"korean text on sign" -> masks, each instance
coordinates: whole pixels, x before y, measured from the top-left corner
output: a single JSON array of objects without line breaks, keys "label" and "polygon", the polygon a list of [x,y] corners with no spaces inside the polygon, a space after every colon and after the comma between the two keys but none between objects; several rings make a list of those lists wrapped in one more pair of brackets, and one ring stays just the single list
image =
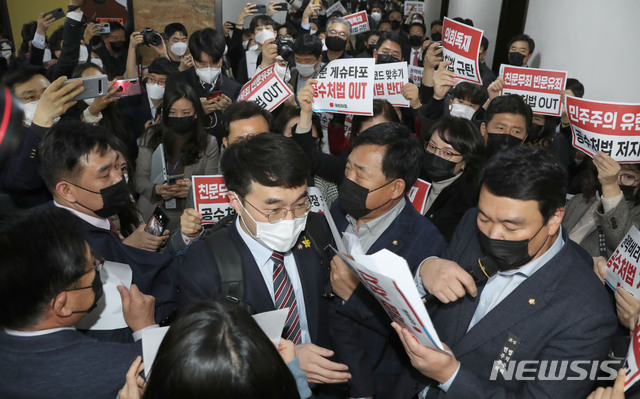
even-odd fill
[{"label": "korean text on sign", "polygon": [[522,96],[524,100],[532,109],[533,113],[554,116],[560,116],[562,107],[561,100],[561,92],[564,90],[567,76],[567,72],[510,66],[504,64],[501,68],[501,75],[504,80],[504,86],[501,94],[516,94]]},{"label": "korean text on sign", "polygon": [[444,61],[450,61],[451,63],[448,68],[456,73],[458,80],[467,81],[478,84],[482,84],[479,69],[479,50],[483,31],[467,25],[457,22],[445,17],[443,25],[443,42],[442,40]]},{"label": "korean text on sign", "polygon": [[580,149],[592,157],[600,150],[608,154],[617,161],[623,163],[635,163],[640,162],[640,104],[601,102],[566,96],[566,109],[570,122],[573,135],[572,142],[574,147]]},{"label": "korean text on sign", "polygon": [[368,18],[366,11],[360,11],[360,12],[345,16],[344,19],[350,23],[351,27],[350,34],[353,35],[360,33],[369,31],[370,29]]},{"label": "korean text on sign", "polygon": [[238,101],[251,101],[255,102],[265,109],[271,112],[294,94],[291,91],[282,79],[275,74],[274,64],[257,73],[250,81],[243,86],[238,97]]},{"label": "korean text on sign", "polygon": [[424,69],[423,67],[414,66],[410,65],[408,68],[409,77],[409,81],[419,87],[421,86],[423,73]]},{"label": "korean text on sign", "polygon": [[224,217],[229,215],[233,212],[233,208],[231,207],[229,202],[228,193],[223,176],[219,175],[211,175],[207,176],[192,176],[192,183],[194,198],[195,209],[203,216],[202,224],[214,224],[218,222]]},{"label": "korean text on sign", "polygon": [[620,286],[629,292],[635,297],[640,299],[640,276],[638,276],[638,267],[640,263],[640,231],[633,225],[627,234],[607,262],[606,267],[607,276],[605,280],[610,287],[615,290]]},{"label": "korean text on sign", "polygon": [[408,83],[407,62],[398,62],[396,63],[381,64],[375,66],[374,87],[374,98],[382,98],[388,101],[394,106],[399,107],[409,107],[409,101],[403,95],[404,84]]},{"label": "korean text on sign", "polygon": [[321,70],[315,83],[313,83],[314,91],[313,112],[321,112],[351,114],[373,116],[373,95],[375,62],[372,58],[360,59],[340,59],[332,61]]},{"label": "korean text on sign", "polygon": [[631,340],[626,358],[623,365],[626,375],[624,386],[625,392],[633,385],[640,380],[640,318],[635,327],[634,333]]},{"label": "korean text on sign", "polygon": [[420,14],[424,14],[424,1],[405,1],[404,4],[404,16],[409,16],[407,15],[417,13]]}]

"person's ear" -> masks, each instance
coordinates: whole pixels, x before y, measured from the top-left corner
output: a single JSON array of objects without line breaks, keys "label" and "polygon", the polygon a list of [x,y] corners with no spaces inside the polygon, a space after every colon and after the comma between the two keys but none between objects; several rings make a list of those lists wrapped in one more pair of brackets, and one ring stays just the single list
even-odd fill
[{"label": "person's ear", "polygon": [[561,225],[565,213],[565,209],[563,206],[562,208],[558,208],[555,212],[549,219],[547,223],[547,224],[549,231],[548,235],[553,235],[557,233]]},{"label": "person's ear", "polygon": [[397,178],[392,185],[393,190],[392,193],[392,199],[396,199],[401,197],[403,196],[405,192],[406,184],[404,180],[399,178]]},{"label": "person's ear", "polygon": [[223,137],[222,140],[222,144],[224,148],[227,148],[228,146],[228,142],[227,137]]},{"label": "person's ear", "polygon": [[480,126],[480,130],[484,140],[485,145],[487,144],[488,138],[487,130],[485,121],[484,123],[483,121]]},{"label": "person's ear", "polygon": [[76,187],[71,184],[63,180],[56,184],[55,189],[56,194],[67,202],[72,203],[76,203]]},{"label": "person's ear", "polygon": [[228,194],[229,201],[232,208],[234,208],[237,214],[240,215],[242,210],[242,206],[240,198],[237,193],[233,191],[229,191]]},{"label": "person's ear", "polygon": [[66,291],[62,291],[55,296],[50,302],[49,305],[51,309],[55,315],[61,318],[65,318],[71,316],[73,311],[68,306],[68,297]]}]

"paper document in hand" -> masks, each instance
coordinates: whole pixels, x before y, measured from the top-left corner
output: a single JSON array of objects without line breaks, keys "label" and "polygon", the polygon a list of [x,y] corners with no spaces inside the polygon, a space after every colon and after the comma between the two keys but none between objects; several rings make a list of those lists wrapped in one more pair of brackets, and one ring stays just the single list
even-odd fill
[{"label": "paper document in hand", "polygon": [[159,348],[169,328],[167,325],[166,327],[148,328],[142,332],[142,353],[144,365],[145,365],[144,370],[145,377],[148,381],[151,372],[151,368],[156,357]]},{"label": "paper document in hand", "polygon": [[392,320],[407,328],[422,345],[449,354],[444,348],[433,325],[419,294],[407,263],[404,259],[388,250],[384,249],[371,255],[364,255],[356,237],[347,233],[343,236],[354,260],[349,259],[339,253],[338,254],[354,271],[362,283],[380,303]]},{"label": "paper document in hand", "polygon": [[262,330],[273,343],[278,347],[280,340],[286,321],[289,312],[289,308],[284,308],[276,310],[253,315],[253,317]]}]

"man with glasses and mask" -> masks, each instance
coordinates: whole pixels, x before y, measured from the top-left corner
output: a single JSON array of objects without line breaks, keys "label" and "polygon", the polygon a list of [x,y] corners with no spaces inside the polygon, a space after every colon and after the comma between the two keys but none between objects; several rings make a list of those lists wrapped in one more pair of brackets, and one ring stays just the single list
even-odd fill
[{"label": "man with glasses and mask", "polygon": [[[344,178],[340,186],[338,201],[332,206],[331,213],[339,231],[357,235],[364,252],[371,255],[385,248],[404,258],[413,274],[424,259],[440,255],[446,246],[445,240],[430,221],[417,212],[406,196],[418,177],[423,151],[417,138],[406,128],[396,123],[383,123],[372,127],[358,135],[348,159]],[[333,291],[338,297],[332,303],[332,334],[338,359],[347,363],[352,377],[350,384],[350,396],[389,398],[392,389],[403,369],[409,368],[409,361],[391,327],[389,319],[384,310],[337,255],[332,261],[331,280]]]},{"label": "man with glasses and mask", "polygon": [[[110,217],[121,213],[127,206],[131,206],[130,192],[119,165],[120,157],[114,148],[121,148],[114,136],[103,128],[76,121],[61,121],[52,127],[42,140],[38,149],[38,170],[53,197],[53,206],[67,210],[80,220],[84,233],[84,240],[108,261],[126,264],[131,268],[132,282],[138,286],[142,292],[152,295],[156,298],[156,314],[160,323],[176,309],[171,303],[175,289],[173,278],[174,258],[166,254],[139,249],[125,244]],[[131,330],[126,329],[116,330],[90,331],[91,335],[99,339],[123,342],[132,342]]]},{"label": "man with glasses and mask", "polygon": [[301,370],[306,373],[308,382],[320,384],[344,383],[351,377],[345,365],[328,360],[334,354],[328,347],[330,342],[328,328],[328,304],[323,294],[328,278],[314,246],[321,238],[310,236],[312,222],[320,226],[317,230],[329,235],[328,228],[321,215],[309,212],[310,204],[307,198],[307,184],[310,173],[308,161],[296,143],[281,135],[264,132],[231,145],[223,153],[221,168],[229,194],[230,204],[238,215],[230,225],[203,240],[189,246],[179,270],[178,298],[182,308],[202,301],[230,296],[224,290],[225,282],[221,271],[228,267],[219,263],[226,262],[221,251],[217,251],[211,241],[229,241],[223,248],[238,255],[242,270],[241,284],[244,292],[241,298],[236,296],[232,299],[241,301],[250,307],[252,312],[259,313],[284,308],[290,308],[282,337],[294,341]]},{"label": "man with glasses and mask", "polygon": [[[5,223],[0,230],[0,295],[0,397],[7,398],[57,397],[62,398],[115,398],[132,361],[141,353],[140,343],[122,344],[96,341],[75,330],[74,325],[92,311],[102,294],[100,275],[103,261],[92,253],[84,238],[82,222],[67,211],[56,207],[37,207]],[[134,332],[154,324],[153,315],[153,298],[141,293],[133,284],[130,291],[121,286],[124,319]]]},{"label": "man with glasses and mask", "polygon": [[[420,398],[468,397],[536,398],[545,397],[572,398],[585,397],[592,389],[596,375],[586,376],[594,361],[605,361],[613,336],[617,330],[617,319],[605,288],[592,271],[592,257],[570,239],[561,224],[565,211],[565,171],[545,150],[532,147],[516,147],[497,154],[489,160],[482,177],[478,207],[467,212],[455,231],[451,244],[442,257],[426,260],[419,270],[419,289],[423,287],[442,302],[433,305],[429,311],[439,336],[449,347],[453,355],[437,352],[418,344],[407,329],[394,325],[416,369],[430,380],[407,376],[393,397],[408,398],[421,391]],[[494,271],[488,280],[475,282],[469,271],[477,264]],[[511,372],[515,368],[522,369],[522,362],[527,362],[527,371],[519,379]],[[579,360],[583,365],[576,367],[572,360]]]},{"label": "man with glasses and mask", "polygon": [[322,52],[322,63],[326,64],[335,59],[352,58],[352,56],[345,51],[347,43],[350,39],[351,26],[349,22],[342,18],[336,18],[328,24],[326,31],[327,35],[325,41],[328,50]]}]

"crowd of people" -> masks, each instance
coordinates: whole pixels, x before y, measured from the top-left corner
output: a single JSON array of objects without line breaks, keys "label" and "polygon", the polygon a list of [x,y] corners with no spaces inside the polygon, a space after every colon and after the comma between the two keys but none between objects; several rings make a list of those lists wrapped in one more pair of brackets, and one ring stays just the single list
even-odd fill
[{"label": "crowd of people", "polygon": [[[134,31],[131,25],[109,22],[107,30],[81,13],[84,0],[70,0],[63,27],[49,33],[55,17],[44,13],[23,27],[20,47],[1,36],[0,82],[24,108],[18,146],[0,164],[0,397],[12,398],[57,397],[134,398],[447,398],[623,398],[624,359],[640,313],[640,301],[622,287],[612,291],[605,286],[606,262],[632,226],[640,226],[640,164],[620,164],[603,151],[592,157],[571,146],[571,127],[565,110],[559,118],[535,114],[520,95],[500,95],[504,82],[483,60],[491,43],[483,37],[479,53],[482,85],[460,82],[442,56],[442,20],[416,13],[404,13],[403,0],[341,1],[347,12],[367,12],[371,31],[355,35],[341,10],[327,15],[328,1],[307,1],[288,6],[284,25],[273,20],[283,3],[271,2],[261,14],[255,4],[246,3],[235,22],[189,32],[181,22]],[[405,259],[447,354],[421,345],[407,328],[394,322],[345,262],[329,248],[336,245],[326,215],[334,221],[339,234],[353,234],[367,255],[386,249]],[[320,71],[333,60],[370,57],[378,64],[401,62],[424,68],[420,84],[404,82],[403,94],[410,107],[395,107],[385,98],[372,99],[373,116],[313,112],[314,84]],[[231,213],[214,225],[205,224],[195,205],[192,175],[223,175]],[[271,113],[254,102],[236,101],[244,84],[270,66],[294,94]],[[279,345],[273,344],[250,315],[286,308],[288,313]],[[525,33],[513,37],[507,49],[509,64],[526,68],[535,49],[535,41]],[[153,364],[142,364],[141,336],[160,326],[170,326]],[[114,302],[123,323],[113,328],[91,328],[82,322]],[[408,196],[418,178],[431,184],[422,213],[415,209]],[[309,186],[320,190],[331,215],[312,212]],[[562,95],[582,97],[586,89],[577,78],[568,78]],[[103,95],[87,96],[85,82],[107,75]],[[153,166],[161,145],[166,174],[173,178],[158,182]],[[159,208],[168,220],[161,233],[146,227]],[[124,265],[132,281],[108,286],[115,269]],[[513,378],[514,370],[527,362],[539,365],[524,378]],[[139,94],[122,96],[122,80],[139,85]],[[143,61],[139,49],[151,46],[156,58]],[[553,362],[564,369],[544,369]]]}]

